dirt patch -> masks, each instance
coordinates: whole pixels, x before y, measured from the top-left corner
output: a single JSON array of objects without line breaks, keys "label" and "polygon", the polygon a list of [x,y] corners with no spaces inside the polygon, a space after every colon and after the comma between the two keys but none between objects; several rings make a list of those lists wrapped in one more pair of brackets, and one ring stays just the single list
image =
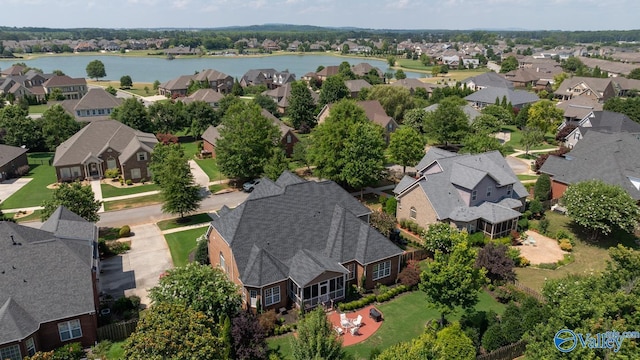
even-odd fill
[{"label": "dirt patch", "polygon": [[561,250],[558,244],[557,240],[553,239],[532,231],[527,231],[525,236],[534,240],[535,244],[528,244],[528,241],[524,242],[528,245],[520,245],[514,247],[520,250],[522,256],[529,260],[533,266],[542,263],[555,263],[563,259],[565,254],[569,254],[566,252]]},{"label": "dirt patch", "polygon": [[13,218],[15,220],[25,217],[26,217],[34,213],[34,211],[20,211],[16,213],[15,214]]}]

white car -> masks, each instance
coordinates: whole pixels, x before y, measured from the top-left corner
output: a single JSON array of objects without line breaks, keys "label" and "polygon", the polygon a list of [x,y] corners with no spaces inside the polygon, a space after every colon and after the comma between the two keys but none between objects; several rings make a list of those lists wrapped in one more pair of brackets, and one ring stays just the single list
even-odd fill
[{"label": "white car", "polygon": [[259,184],[261,180],[259,179],[255,179],[244,183],[243,185],[243,189],[245,192],[249,192],[249,193],[253,191],[255,186]]}]

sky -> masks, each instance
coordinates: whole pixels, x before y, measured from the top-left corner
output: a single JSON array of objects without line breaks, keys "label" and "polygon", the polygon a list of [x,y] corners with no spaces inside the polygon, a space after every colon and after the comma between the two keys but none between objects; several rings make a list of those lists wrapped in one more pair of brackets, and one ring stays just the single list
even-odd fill
[{"label": "sky", "polygon": [[640,1],[636,0],[0,0],[2,14],[1,26],[65,28],[89,27],[94,28],[207,28],[270,24],[276,23],[338,27],[354,27],[376,29],[443,29],[460,30],[483,29],[562,30],[621,30],[640,29]]}]

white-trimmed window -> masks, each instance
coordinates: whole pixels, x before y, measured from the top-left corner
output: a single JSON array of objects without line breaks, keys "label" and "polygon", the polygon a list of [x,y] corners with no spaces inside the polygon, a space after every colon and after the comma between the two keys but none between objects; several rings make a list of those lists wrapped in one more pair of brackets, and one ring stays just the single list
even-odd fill
[{"label": "white-trimmed window", "polygon": [[493,190],[492,186],[488,186],[487,188],[486,197],[491,197],[492,191]]},{"label": "white-trimmed window", "polygon": [[21,360],[22,358],[20,351],[19,345],[13,345],[8,347],[0,348],[0,359],[17,360]]},{"label": "white-trimmed window", "polygon": [[141,177],[141,172],[140,168],[133,168],[135,169],[131,169],[131,178],[134,179],[140,179]]},{"label": "white-trimmed window", "polygon": [[292,142],[292,138],[290,134],[287,134],[286,139],[286,143],[290,144]]},{"label": "white-trimmed window", "polygon": [[280,301],[280,287],[278,286],[274,286],[276,287],[269,288],[265,290],[265,306],[267,306],[281,302]]},{"label": "white-trimmed window", "polygon": [[36,353],[35,344],[33,338],[30,338],[25,341],[25,344],[28,356],[32,356]]},{"label": "white-trimmed window", "polygon": [[145,152],[139,152],[138,151],[137,156],[138,161],[146,161],[147,159],[147,153]]},{"label": "white-trimmed window", "polygon": [[410,210],[410,218],[415,220],[417,216],[417,211],[415,207],[411,207]]},{"label": "white-trimmed window", "polygon": [[350,280],[355,279],[356,273],[356,264],[354,263],[350,263],[352,264],[348,264],[346,267],[349,272],[347,275],[347,280]]},{"label": "white-trimmed window", "polygon": [[223,252],[220,252],[219,257],[219,261],[220,267],[223,271],[227,272],[227,269],[225,259],[222,253]]},{"label": "white-trimmed window", "polygon": [[475,201],[477,198],[477,190],[473,190],[471,194],[471,201]]},{"label": "white-trimmed window", "polygon": [[513,188],[513,185],[509,184],[511,185],[507,185],[507,196],[511,196]]},{"label": "white-trimmed window", "polygon": [[58,328],[61,341],[65,341],[82,337],[81,325],[79,319],[75,319],[66,322],[58,323]]},{"label": "white-trimmed window", "polygon": [[253,289],[251,290],[250,291],[250,305],[253,309],[254,308],[257,306],[257,297],[258,293],[257,290]]},{"label": "white-trimmed window", "polygon": [[373,271],[372,278],[374,281],[391,275],[391,260],[383,262],[374,265],[373,267]]}]

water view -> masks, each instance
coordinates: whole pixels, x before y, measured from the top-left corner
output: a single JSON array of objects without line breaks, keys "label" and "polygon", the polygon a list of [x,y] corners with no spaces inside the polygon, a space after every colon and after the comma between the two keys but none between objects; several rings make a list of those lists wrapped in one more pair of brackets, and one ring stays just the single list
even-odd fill
[{"label": "water view", "polygon": [[[29,66],[41,69],[46,73],[59,69],[71,77],[86,77],[86,65],[93,60],[99,60],[104,63],[107,75],[105,79],[118,80],[124,75],[130,75],[134,82],[152,82],[156,80],[163,82],[179,76],[191,74],[204,69],[214,69],[240,79],[248,69],[271,68],[281,71],[288,70],[299,79],[305,74],[316,70],[318,66],[338,65],[345,60],[353,65],[366,62],[385,71],[389,71],[388,65],[385,61],[372,59],[348,58],[334,56],[316,55],[292,55],[257,57],[188,57],[169,60],[163,57],[154,58],[95,55],[70,55],[68,56],[58,56],[42,57],[29,60],[18,59],[0,60],[0,68],[6,68],[17,62],[24,62]],[[430,76],[426,74],[405,71],[407,77],[415,78]]]}]

